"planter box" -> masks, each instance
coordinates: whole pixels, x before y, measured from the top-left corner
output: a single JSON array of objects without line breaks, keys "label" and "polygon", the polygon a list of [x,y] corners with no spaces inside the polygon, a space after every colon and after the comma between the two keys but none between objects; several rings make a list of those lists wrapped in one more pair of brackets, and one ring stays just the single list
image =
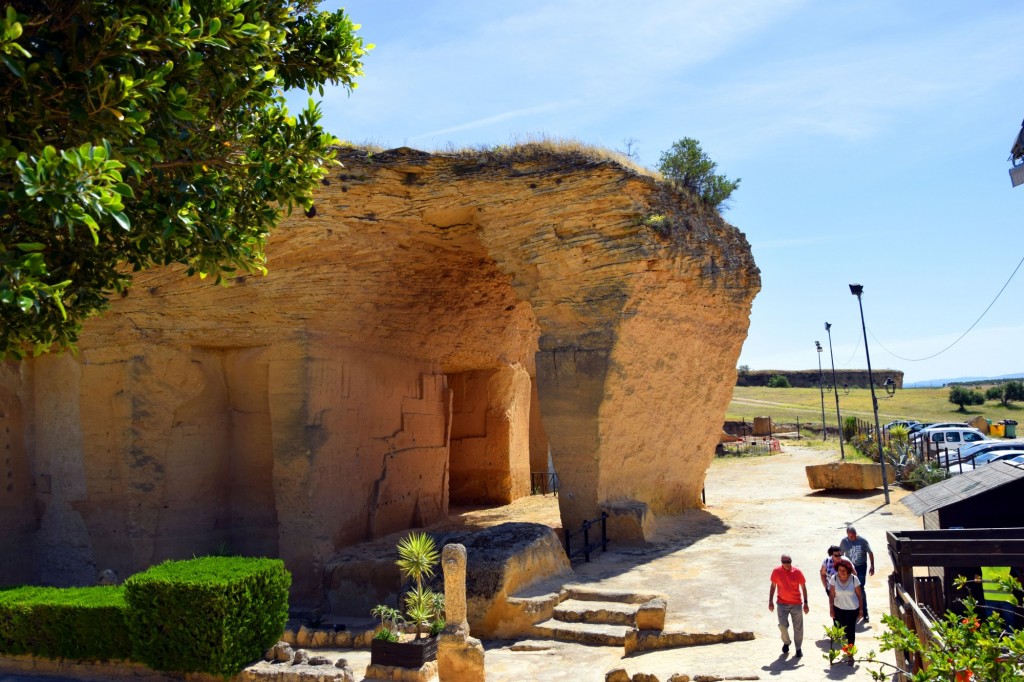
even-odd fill
[{"label": "planter box", "polygon": [[856,490],[871,490],[882,485],[881,465],[872,463],[858,463],[837,462],[828,464],[805,466],[809,487],[815,489]]},{"label": "planter box", "polygon": [[371,664],[395,667],[416,668],[421,668],[426,662],[436,660],[437,656],[437,637],[424,637],[420,639],[403,642],[390,642],[376,639],[371,641]]}]

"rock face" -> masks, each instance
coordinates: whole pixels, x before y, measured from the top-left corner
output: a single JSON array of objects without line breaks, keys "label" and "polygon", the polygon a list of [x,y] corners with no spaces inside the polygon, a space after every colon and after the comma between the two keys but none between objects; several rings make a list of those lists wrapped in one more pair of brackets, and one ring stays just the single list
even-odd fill
[{"label": "rock face", "polygon": [[267,277],[236,277],[225,288],[186,277],[177,266],[138,274],[132,291],[84,329],[77,353],[43,357],[0,368],[0,441],[6,473],[0,495],[0,556],[22,558],[0,565],[0,582],[91,583],[99,567],[124,576],[159,560],[218,551],[281,556],[292,572],[297,596],[320,590],[323,560],[349,544],[442,519],[451,504],[501,504],[530,492],[529,472],[551,460],[560,478],[562,523],[573,528],[609,501],[638,500],[654,514],[695,507],[719,435],[706,424],[720,423],[736,378],[736,363],[760,279],[744,236],[711,210],[613,162],[526,148],[508,152],[434,155],[403,149],[372,155],[350,150],[318,194],[315,218],[296,213],[269,239]]}]

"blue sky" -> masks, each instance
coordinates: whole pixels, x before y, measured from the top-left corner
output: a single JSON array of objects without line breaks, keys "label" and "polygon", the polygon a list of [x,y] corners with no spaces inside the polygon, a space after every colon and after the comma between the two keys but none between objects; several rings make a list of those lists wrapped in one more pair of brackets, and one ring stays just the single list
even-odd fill
[{"label": "blue sky", "polygon": [[571,138],[621,151],[632,137],[643,166],[656,167],[660,153],[680,137],[696,137],[726,175],[743,179],[725,218],[748,235],[764,286],[754,303],[750,331],[739,362],[755,369],[796,369],[816,367],[815,339],[827,345],[823,322],[830,321],[837,369],[865,367],[858,309],[847,284],[862,283],[873,367],[903,369],[908,380],[1024,372],[1022,302],[1024,267],[973,331],[948,351],[921,362],[950,344],[976,320],[1024,256],[1019,236],[1024,210],[1024,187],[1010,188],[1007,158],[1024,115],[1024,63],[1018,37],[1024,33],[1024,3],[928,0],[837,2],[791,0],[539,1],[498,2],[362,0],[322,3],[324,10],[343,6],[375,49],[365,57],[365,76],[351,96],[341,90],[327,91],[322,99],[327,129],[345,140],[432,150],[448,146],[502,145],[531,134]]}]

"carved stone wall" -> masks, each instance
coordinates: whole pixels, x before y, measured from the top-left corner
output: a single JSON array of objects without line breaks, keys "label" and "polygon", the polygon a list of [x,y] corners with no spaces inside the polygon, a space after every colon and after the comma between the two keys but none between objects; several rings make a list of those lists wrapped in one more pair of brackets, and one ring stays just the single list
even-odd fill
[{"label": "carved stone wall", "polygon": [[7,479],[0,487],[0,537],[6,557],[0,564],[0,582],[34,579],[57,583],[91,583],[98,569],[111,568],[123,576],[162,559],[224,550],[282,556],[294,574],[296,595],[313,597],[323,585],[323,565],[340,547],[444,518],[451,500],[504,502],[529,493],[529,470],[545,470],[548,450],[562,486],[559,502],[566,527],[596,514],[603,502],[636,499],[658,514],[695,506],[719,435],[705,425],[721,422],[736,378],[736,363],[760,280],[745,237],[711,210],[613,162],[527,149],[504,154],[432,154],[400,149],[371,156],[349,149],[316,197],[316,217],[294,214],[268,240],[268,276],[239,276],[224,287],[185,277],[178,266],[139,273],[128,295],[85,326],[78,352],[5,365],[0,376],[0,440]]}]

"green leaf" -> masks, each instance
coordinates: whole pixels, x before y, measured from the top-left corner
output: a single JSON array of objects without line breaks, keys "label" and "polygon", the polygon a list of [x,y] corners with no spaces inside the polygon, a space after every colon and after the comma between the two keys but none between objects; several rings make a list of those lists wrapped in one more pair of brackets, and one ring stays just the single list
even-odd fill
[{"label": "green leaf", "polygon": [[128,230],[131,228],[131,224],[127,216],[123,212],[117,211],[111,211],[110,214],[120,226],[123,230]]},{"label": "green leaf", "polygon": [[24,78],[25,74],[24,70],[18,60],[13,59],[4,53],[0,58],[11,72],[18,78]]},{"label": "green leaf", "polygon": [[15,245],[18,249],[24,252],[34,252],[41,251],[45,248],[44,244],[36,242],[30,243],[19,243]]},{"label": "green leaf", "polygon": [[118,183],[113,186],[113,190],[120,195],[131,198],[135,198],[134,192],[130,186],[124,183]]},{"label": "green leaf", "polygon": [[221,22],[219,18],[215,17],[210,20],[208,35],[212,37],[218,33],[221,27]]}]

